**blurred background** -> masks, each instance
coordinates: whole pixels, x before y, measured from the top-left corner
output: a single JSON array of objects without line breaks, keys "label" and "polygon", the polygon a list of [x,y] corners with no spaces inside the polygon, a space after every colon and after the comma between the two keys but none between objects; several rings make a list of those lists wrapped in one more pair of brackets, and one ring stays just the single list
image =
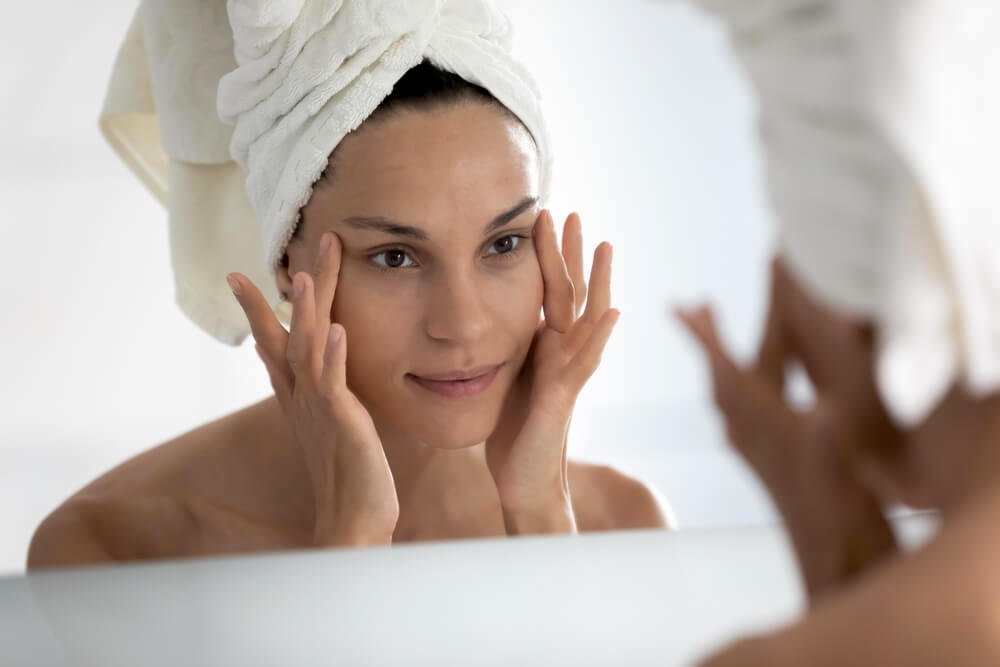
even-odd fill
[{"label": "blurred background", "polygon": [[[700,354],[669,313],[674,305],[709,299],[716,305],[725,337],[741,356],[750,356],[762,322],[772,236],[755,149],[754,102],[718,26],[684,2],[644,0],[499,0],[513,18],[516,51],[541,84],[556,152],[556,183],[551,207],[557,219],[581,211],[588,252],[605,238],[615,244],[614,299],[623,314],[600,369],[581,396],[571,435],[571,456],[610,463],[655,485],[669,501],[682,528],[760,523],[775,516],[760,488],[728,450],[710,401],[707,376]],[[33,528],[65,498],[105,470],[146,449],[270,395],[267,377],[249,343],[234,349],[216,342],[189,322],[174,305],[165,212],[104,142],[96,126],[111,66],[135,7],[132,2],[109,0],[81,3],[58,0],[47,3],[15,3],[6,8],[0,48],[4,64],[0,73],[0,197],[7,248],[0,285],[8,309],[0,339],[0,574],[22,572]]]}]

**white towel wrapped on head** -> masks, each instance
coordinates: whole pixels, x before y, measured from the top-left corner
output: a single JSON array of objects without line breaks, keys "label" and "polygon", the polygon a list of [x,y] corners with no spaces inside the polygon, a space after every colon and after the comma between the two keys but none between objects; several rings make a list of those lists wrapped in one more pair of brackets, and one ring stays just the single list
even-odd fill
[{"label": "white towel wrapped on head", "polygon": [[888,409],[898,422],[909,425],[920,422],[957,381],[975,396],[1000,391],[1000,203],[996,183],[1000,165],[1000,2],[979,0],[698,0],[699,4],[721,17],[730,27],[735,49],[747,68],[759,96],[761,128],[771,200],[778,218],[780,248],[791,269],[807,286],[829,302],[874,321],[878,326],[877,382]]},{"label": "white towel wrapped on head", "polygon": [[551,151],[537,87],[527,70],[512,58],[510,21],[487,0],[228,0],[143,0],[116,62],[101,121],[102,130],[123,159],[167,207],[178,305],[194,322],[221,341],[238,345],[250,330],[224,279],[229,272],[240,270],[256,282],[284,322],[291,316],[288,304],[281,304],[274,282],[274,270],[333,149],[377,108],[403,74],[424,59],[486,89],[523,122],[539,147],[541,199],[546,199],[551,178]]}]

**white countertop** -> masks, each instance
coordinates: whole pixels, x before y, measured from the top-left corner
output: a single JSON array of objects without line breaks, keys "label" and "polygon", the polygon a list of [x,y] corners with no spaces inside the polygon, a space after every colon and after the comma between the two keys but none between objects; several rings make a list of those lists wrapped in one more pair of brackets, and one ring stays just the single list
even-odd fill
[{"label": "white countertop", "polygon": [[0,644],[5,665],[185,666],[210,665],[599,665],[682,664],[740,632],[767,627],[794,615],[801,602],[797,577],[781,536],[763,528],[730,531],[634,532],[573,537],[486,540],[347,551],[303,552],[66,570],[0,579]]}]

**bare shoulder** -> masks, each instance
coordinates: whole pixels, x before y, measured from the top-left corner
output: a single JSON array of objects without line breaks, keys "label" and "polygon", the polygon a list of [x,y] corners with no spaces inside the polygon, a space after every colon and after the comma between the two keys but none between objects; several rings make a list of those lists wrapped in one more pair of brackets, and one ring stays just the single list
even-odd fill
[{"label": "bare shoulder", "polygon": [[189,553],[190,523],[185,511],[174,499],[168,497],[136,496],[126,501],[120,498],[91,496],[76,494],[43,520],[33,534],[27,557],[27,569],[92,565],[109,562],[141,560]]},{"label": "bare shoulder", "polygon": [[311,519],[302,510],[312,508],[311,499],[303,495],[301,460],[288,454],[287,433],[274,403],[266,400],[212,421],[128,459],[85,486],[52,512],[37,529],[29,552],[29,567],[78,564],[90,562],[198,555],[281,546],[286,537],[309,529]]},{"label": "bare shoulder", "polygon": [[625,474],[610,466],[570,460],[569,465],[569,478],[571,495],[579,530],[583,532],[613,530],[671,528],[674,522],[669,506],[659,493],[641,481]]}]

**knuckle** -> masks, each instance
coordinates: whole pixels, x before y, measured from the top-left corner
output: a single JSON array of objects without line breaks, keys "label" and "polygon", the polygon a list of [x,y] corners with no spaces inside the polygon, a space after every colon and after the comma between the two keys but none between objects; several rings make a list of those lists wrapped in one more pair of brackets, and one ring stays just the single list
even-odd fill
[{"label": "knuckle", "polygon": [[317,393],[323,400],[324,406],[327,411],[335,417],[342,415],[344,401],[340,388],[328,382],[324,382],[321,386],[317,388]]},{"label": "knuckle", "polygon": [[328,409],[333,410],[335,407],[339,399],[336,388],[330,382],[324,381],[317,386],[317,395],[323,399],[324,403]]}]

